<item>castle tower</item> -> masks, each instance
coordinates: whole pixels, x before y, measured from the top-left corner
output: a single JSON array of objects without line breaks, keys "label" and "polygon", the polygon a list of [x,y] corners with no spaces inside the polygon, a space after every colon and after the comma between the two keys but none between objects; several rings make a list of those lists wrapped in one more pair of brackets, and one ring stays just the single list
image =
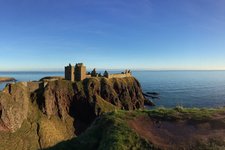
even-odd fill
[{"label": "castle tower", "polygon": [[73,67],[70,63],[68,67],[67,65],[65,68],[65,79],[67,80],[74,81],[75,80],[74,76],[75,78],[75,70],[74,65]]},{"label": "castle tower", "polygon": [[92,78],[93,77],[97,77],[97,73],[95,67],[91,73]]},{"label": "castle tower", "polygon": [[109,74],[108,71],[105,70],[104,74],[103,75],[104,77],[109,78]]},{"label": "castle tower", "polygon": [[78,63],[77,65],[76,63],[75,70],[75,80],[78,81],[84,80],[86,77],[86,66],[83,65],[83,63]]}]

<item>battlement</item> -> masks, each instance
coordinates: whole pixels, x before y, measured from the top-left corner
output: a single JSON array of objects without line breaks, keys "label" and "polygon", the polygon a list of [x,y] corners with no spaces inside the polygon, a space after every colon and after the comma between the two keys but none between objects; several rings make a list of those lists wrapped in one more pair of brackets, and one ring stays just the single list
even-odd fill
[{"label": "battlement", "polygon": [[103,75],[101,73],[97,73],[96,69],[94,68],[92,72],[88,72],[87,74],[86,69],[86,65],[85,67],[83,63],[78,63],[74,66],[73,66],[70,64],[68,64],[70,65],[65,67],[65,78],[66,80],[75,81],[81,81],[87,78],[96,77],[114,78],[118,78],[131,77],[132,75],[130,70],[125,70],[124,72],[116,74],[109,74],[106,70]]}]

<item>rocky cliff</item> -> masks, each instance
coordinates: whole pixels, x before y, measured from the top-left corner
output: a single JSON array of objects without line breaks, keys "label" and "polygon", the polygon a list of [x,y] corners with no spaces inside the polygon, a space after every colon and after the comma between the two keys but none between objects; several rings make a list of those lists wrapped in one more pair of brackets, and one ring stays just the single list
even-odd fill
[{"label": "rocky cliff", "polygon": [[61,141],[70,139],[78,135],[86,129],[93,121],[98,116],[106,112],[113,111],[118,109],[131,110],[142,108],[144,107],[144,97],[139,83],[134,77],[129,77],[125,78],[114,78],[110,79],[102,78],[91,78],[78,82],[73,82],[62,80],[33,82],[17,83],[8,85],[0,94],[0,145],[1,145],[0,149],[40,149],[49,147]]}]

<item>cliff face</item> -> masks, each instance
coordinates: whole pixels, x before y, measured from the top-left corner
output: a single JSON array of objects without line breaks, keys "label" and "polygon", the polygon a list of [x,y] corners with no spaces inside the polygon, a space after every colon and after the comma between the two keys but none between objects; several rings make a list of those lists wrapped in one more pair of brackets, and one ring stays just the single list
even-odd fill
[{"label": "cliff face", "polygon": [[0,114],[1,116],[2,128],[0,123],[0,129],[15,131],[16,129],[20,128],[25,118],[26,120],[28,112],[29,95],[28,91],[26,87],[20,83],[17,85],[11,85],[7,86],[4,90],[0,95]]},{"label": "cliff face", "polygon": [[[78,135],[85,130],[96,117],[106,112],[113,111],[116,109],[132,110],[142,108],[144,107],[144,97],[140,85],[136,79],[132,77],[125,78],[114,78],[110,79],[102,78],[91,78],[78,82],[72,82],[63,80],[20,83],[9,85],[0,93],[0,137],[1,139],[0,144],[13,149],[12,142],[18,146],[22,145],[22,149],[33,149],[49,147],[63,140],[66,140]],[[29,133],[33,137],[24,136]],[[19,139],[23,137],[25,142],[23,142]]]},{"label": "cliff face", "polygon": [[111,79],[101,78],[94,78],[86,79],[81,82],[75,82],[73,83],[69,81],[59,80],[60,81],[49,82],[46,87],[42,90],[40,90],[37,96],[37,102],[40,108],[48,117],[53,116],[59,116],[63,121],[69,115],[79,119],[87,123],[91,122],[97,116],[105,112],[114,110],[116,108],[128,110],[132,110],[142,108],[144,107],[144,98],[140,85],[136,79],[132,77],[127,78],[115,78]]}]

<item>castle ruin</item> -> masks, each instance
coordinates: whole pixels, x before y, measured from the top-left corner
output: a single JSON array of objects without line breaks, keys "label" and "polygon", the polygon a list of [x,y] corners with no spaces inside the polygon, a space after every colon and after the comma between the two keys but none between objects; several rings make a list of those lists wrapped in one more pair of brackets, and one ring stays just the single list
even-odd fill
[{"label": "castle ruin", "polygon": [[65,79],[67,80],[74,81],[75,77],[75,67],[70,64],[68,65],[70,66],[66,66],[65,69]]},{"label": "castle ruin", "polygon": [[86,65],[85,67],[83,63],[78,63],[74,66],[70,64],[69,65],[65,67],[65,78],[66,80],[75,81],[81,81],[87,78],[96,77],[114,78],[118,78],[131,77],[132,75],[130,70],[125,70],[124,72],[116,74],[109,74],[106,70],[102,76],[101,73],[97,73],[95,67],[92,72],[88,72],[87,74],[86,69]]}]

